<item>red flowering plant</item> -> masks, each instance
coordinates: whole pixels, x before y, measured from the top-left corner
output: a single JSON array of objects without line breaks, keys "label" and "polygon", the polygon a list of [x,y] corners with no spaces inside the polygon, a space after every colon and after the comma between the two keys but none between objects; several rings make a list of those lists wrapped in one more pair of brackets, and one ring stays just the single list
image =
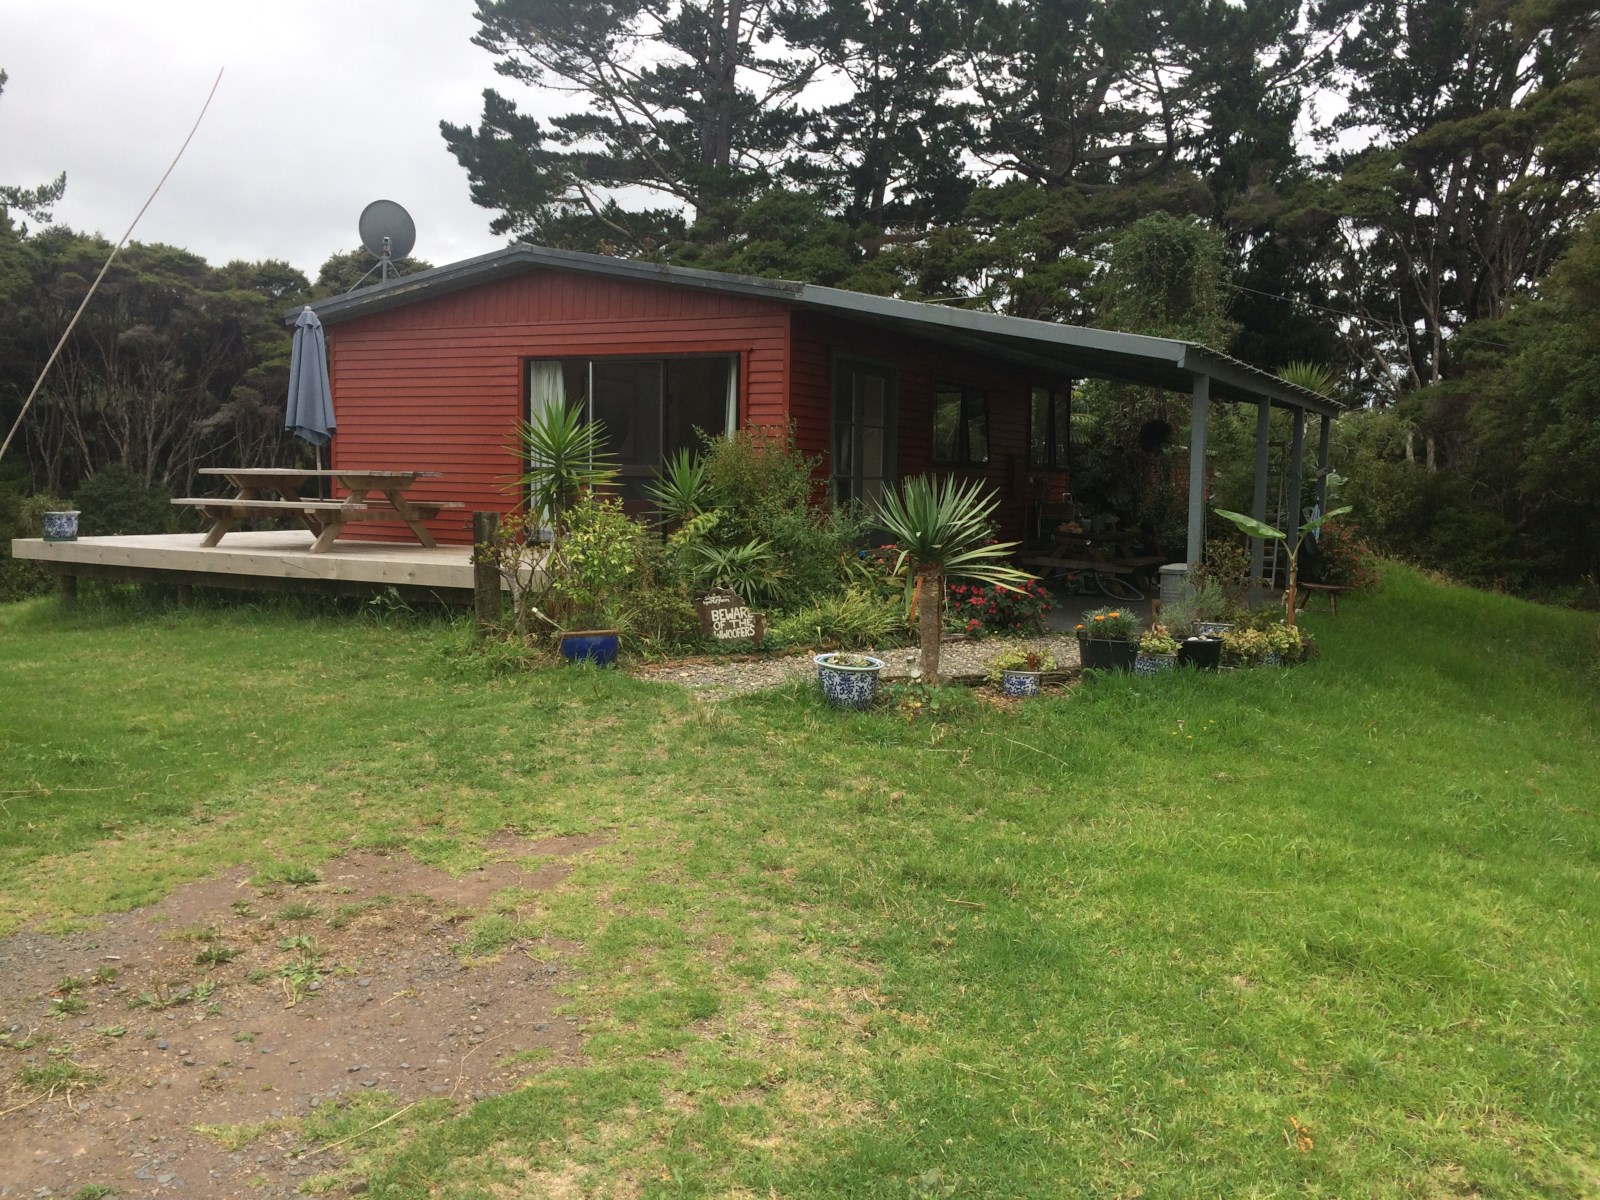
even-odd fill
[{"label": "red flowering plant", "polygon": [[1376,590],[1382,580],[1375,562],[1377,555],[1361,537],[1359,527],[1354,521],[1334,520],[1321,527],[1307,575],[1315,582],[1345,587],[1364,592]]},{"label": "red flowering plant", "polygon": [[997,633],[1039,634],[1045,631],[1044,618],[1053,608],[1048,591],[1035,579],[1030,578],[1012,589],[974,583],[953,583],[947,588],[946,625],[953,631],[978,636]]}]

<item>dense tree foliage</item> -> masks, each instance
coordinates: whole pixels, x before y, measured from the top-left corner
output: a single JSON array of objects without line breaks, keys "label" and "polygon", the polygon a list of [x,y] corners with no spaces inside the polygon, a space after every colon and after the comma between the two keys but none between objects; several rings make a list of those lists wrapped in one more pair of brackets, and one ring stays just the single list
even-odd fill
[{"label": "dense tree foliage", "polygon": [[[495,229],[547,242],[1209,341],[1270,369],[1303,360],[1333,368],[1342,398],[1363,412],[1343,442],[1370,469],[1372,529],[1389,547],[1527,588],[1600,570],[1577,546],[1600,491],[1588,468],[1568,461],[1594,436],[1581,402],[1583,317],[1571,283],[1590,244],[1574,235],[1600,208],[1600,6],[1585,0],[807,0],[480,0],[478,40],[509,80],[566,87],[567,110],[542,124],[491,90],[479,128],[443,127]],[[1100,433],[1076,464],[1091,474],[1122,478],[1159,432],[1182,441],[1183,408],[1136,389],[1086,388],[1075,427]]]}]

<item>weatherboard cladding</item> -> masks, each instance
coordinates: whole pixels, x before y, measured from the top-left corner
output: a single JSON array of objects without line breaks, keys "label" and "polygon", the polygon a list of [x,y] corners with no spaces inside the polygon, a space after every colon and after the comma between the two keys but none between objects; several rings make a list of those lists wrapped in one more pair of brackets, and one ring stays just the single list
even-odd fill
[{"label": "weatherboard cladding", "polygon": [[[1036,471],[1029,467],[1029,422],[1031,391],[1035,384],[1065,383],[1065,377],[1054,372],[1025,370],[925,338],[910,337],[811,312],[794,313],[790,402],[800,447],[809,455],[828,455],[832,418],[834,361],[843,356],[892,366],[896,374],[895,472],[900,478],[925,473],[950,474],[962,479],[981,479],[996,490],[1000,501],[996,514],[1003,535],[1014,540],[1022,535],[1029,500],[1064,491],[1066,472]],[[989,459],[985,465],[958,467],[935,465],[932,458],[934,392],[945,386],[969,386],[985,393],[989,428]]]},{"label": "weatherboard cladding", "polygon": [[[785,390],[789,314],[787,306],[770,300],[552,270],[538,270],[500,278],[331,323],[327,332],[338,432],[333,444],[334,466],[394,467],[438,471],[441,477],[418,482],[413,495],[463,501],[466,507],[429,524],[441,543],[469,543],[472,511],[508,511],[514,500],[507,487],[518,468],[512,446],[515,426],[523,417],[525,360],[542,357],[655,356],[738,353],[742,363],[740,424],[782,424],[787,418]],[[405,526],[374,523],[361,526],[361,538],[410,539]]]}]

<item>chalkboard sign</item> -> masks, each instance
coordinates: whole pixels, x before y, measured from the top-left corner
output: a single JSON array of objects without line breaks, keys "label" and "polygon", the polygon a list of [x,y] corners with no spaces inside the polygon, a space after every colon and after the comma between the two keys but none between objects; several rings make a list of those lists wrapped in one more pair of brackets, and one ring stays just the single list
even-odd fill
[{"label": "chalkboard sign", "polygon": [[737,594],[727,590],[709,593],[697,599],[695,605],[700,618],[703,636],[716,641],[749,640],[759,647],[766,631],[766,615],[753,612]]}]

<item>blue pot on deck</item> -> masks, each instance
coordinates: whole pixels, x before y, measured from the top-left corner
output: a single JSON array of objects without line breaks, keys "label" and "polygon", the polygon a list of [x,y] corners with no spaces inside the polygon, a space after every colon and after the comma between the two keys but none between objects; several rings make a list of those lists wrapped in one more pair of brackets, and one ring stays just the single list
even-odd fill
[{"label": "blue pot on deck", "polygon": [[77,540],[79,510],[48,511],[42,515],[42,537],[45,542],[68,542]]},{"label": "blue pot on deck", "polygon": [[560,643],[561,653],[568,663],[578,663],[586,660],[598,667],[612,666],[616,663],[621,639],[616,631],[582,631],[563,635]]}]

